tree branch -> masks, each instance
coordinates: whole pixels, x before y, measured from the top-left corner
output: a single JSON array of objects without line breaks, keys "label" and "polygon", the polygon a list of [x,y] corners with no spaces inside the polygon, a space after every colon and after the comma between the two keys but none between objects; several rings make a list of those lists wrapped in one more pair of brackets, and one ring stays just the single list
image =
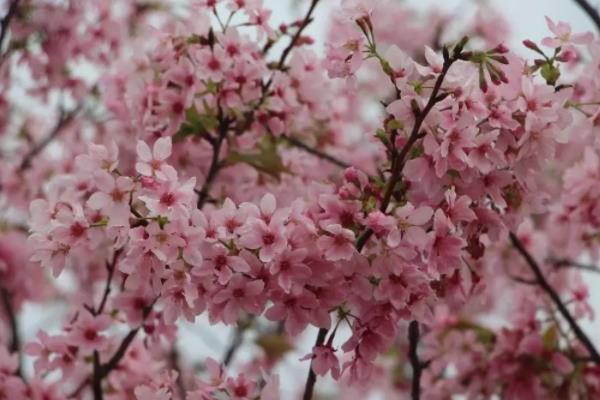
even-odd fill
[{"label": "tree branch", "polygon": [[10,5],[8,9],[7,13],[4,17],[0,22],[1,25],[0,30],[0,52],[2,51],[3,45],[8,32],[8,28],[12,19],[16,13],[19,0],[13,0]]},{"label": "tree branch", "polygon": [[107,278],[105,287],[102,299],[100,304],[98,308],[95,312],[95,315],[99,315],[103,312],[109,295],[111,290],[111,286],[114,274],[116,267],[117,260],[122,250],[118,250],[113,254],[113,259],[111,263],[107,262],[106,264],[107,274]]},{"label": "tree branch", "polygon": [[93,371],[92,388],[93,392],[94,400],[103,400],[102,379],[101,375],[101,370],[99,358],[99,354],[96,349],[93,354]]},{"label": "tree branch", "polygon": [[[383,199],[380,206],[380,210],[385,214],[392,197],[395,188],[402,176],[402,172],[408,155],[412,147],[418,140],[424,138],[421,132],[421,128],[426,118],[436,104],[443,100],[444,96],[439,95],[443,82],[452,64],[459,59],[461,50],[455,50],[453,55],[445,58],[442,70],[435,83],[426,106],[422,110],[417,113],[414,125],[408,140],[402,148],[400,152],[394,151],[392,154],[392,175],[387,186]],[[316,376],[310,367],[306,385],[303,400],[311,400],[316,380]],[[368,228],[358,237],[355,245],[356,249],[360,253],[374,232]],[[316,341],[316,345],[322,344],[327,333],[326,329],[320,329]]]},{"label": "tree branch", "polygon": [[[312,360],[311,363],[305,386],[304,394],[303,396],[303,400],[312,400],[313,393],[314,391],[314,387],[316,383],[316,375],[312,367]],[[314,347],[320,346],[324,343],[328,330],[329,329],[320,328],[315,343]]]},{"label": "tree branch", "polygon": [[[384,213],[386,212],[397,184],[402,177],[402,173],[410,151],[416,142],[423,137],[420,131],[424,121],[435,105],[443,99],[439,94],[443,82],[451,66],[458,58],[454,56],[445,60],[443,66],[442,70],[436,81],[426,106],[416,116],[414,125],[408,140],[399,152],[393,151],[391,162],[392,166],[392,175],[386,188],[380,207],[380,211]],[[366,229],[358,238],[356,248],[360,252],[374,232],[370,229]]]},{"label": "tree branch", "polygon": [[581,263],[573,260],[567,259],[551,259],[550,262],[554,264],[558,268],[568,268],[570,267],[587,271],[591,272],[600,273],[600,268],[594,265]]},{"label": "tree branch", "polygon": [[238,325],[235,329],[231,342],[226,350],[222,363],[226,367],[230,365],[232,361],[235,354],[241,345],[243,341],[243,336],[245,329],[242,325],[238,323]]},{"label": "tree branch", "polygon": [[0,295],[4,309],[8,319],[9,326],[11,333],[11,341],[9,347],[9,352],[18,354],[19,360],[17,374],[18,376],[22,376],[22,364],[21,343],[18,322],[15,310],[12,303],[11,294],[4,288],[0,287]]},{"label": "tree branch", "polygon": [[592,342],[578,324],[565,305],[558,294],[545,278],[538,264],[529,253],[516,235],[512,232],[510,232],[509,237],[512,244],[523,257],[535,276],[541,288],[546,292],[561,314],[566,320],[576,336],[589,352],[592,359],[595,363],[600,365],[600,355]]},{"label": "tree branch", "polygon": [[592,6],[587,0],[574,0],[583,10],[593,22],[598,30],[600,31],[600,14],[599,14],[597,9]]},{"label": "tree branch", "polygon": [[217,138],[213,145],[213,153],[210,168],[202,188],[198,192],[197,208],[202,209],[209,197],[212,187],[220,169],[222,167],[219,159],[222,146],[229,130],[230,121],[223,116],[221,108],[219,106],[219,133]]},{"label": "tree branch", "polygon": [[24,157],[19,167],[20,172],[27,170],[31,165],[31,163],[36,156],[42,151],[59,135],[63,128],[71,122],[82,107],[84,105],[79,104],[76,108],[69,112],[62,110],[60,112],[59,120],[48,136],[32,148],[30,150]]},{"label": "tree branch", "polygon": [[174,342],[169,355],[169,361],[171,368],[177,372],[176,385],[180,400],[184,400],[186,396],[186,390],[183,379],[180,364],[180,356],[175,343]]},{"label": "tree branch", "polygon": [[278,63],[278,69],[282,69],[284,66],[287,58],[291,51],[296,45],[305,29],[310,23],[312,20],[312,15],[319,1],[320,0],[312,0],[311,4],[302,22],[297,31],[293,37],[290,43],[284,50],[281,55],[280,59]]},{"label": "tree branch", "polygon": [[293,146],[301,149],[319,158],[327,161],[344,169],[349,168],[351,165],[315,148],[308,145],[299,140],[292,137],[286,136],[282,136],[283,140]]},{"label": "tree branch", "polygon": [[421,388],[420,384],[423,367],[423,365],[420,361],[417,352],[418,344],[420,337],[419,322],[412,320],[408,328],[409,336],[409,357],[413,372],[411,390],[411,396],[412,400],[420,400],[420,396]]}]

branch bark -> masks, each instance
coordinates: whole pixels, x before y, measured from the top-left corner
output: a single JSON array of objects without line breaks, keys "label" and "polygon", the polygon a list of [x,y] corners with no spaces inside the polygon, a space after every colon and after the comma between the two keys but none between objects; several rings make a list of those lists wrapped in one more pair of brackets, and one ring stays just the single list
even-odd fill
[{"label": "branch bark", "polygon": [[20,335],[17,317],[13,304],[10,293],[4,288],[0,288],[0,295],[5,312],[8,320],[9,326],[11,333],[11,341],[9,347],[9,352],[18,354],[19,359],[19,363],[17,373],[18,376],[22,376],[22,363],[21,344]]},{"label": "branch bark", "polygon": [[222,146],[223,143],[226,138],[229,128],[230,123],[228,119],[224,117],[221,108],[219,108],[219,131],[217,139],[213,144],[213,153],[210,167],[203,186],[198,193],[197,208],[202,209],[209,197],[213,185],[222,166],[219,159]]},{"label": "branch bark", "polygon": [[348,168],[352,165],[338,159],[331,155],[321,151],[304,143],[298,139],[287,136],[282,136],[283,140],[293,146],[301,149],[319,158],[329,162],[344,169]]},{"label": "branch bark", "polygon": [[[415,122],[408,140],[399,152],[395,151],[392,155],[392,173],[380,206],[380,211],[386,213],[389,204],[392,198],[396,185],[402,177],[403,169],[407,158],[412,147],[418,140],[423,138],[425,134],[421,134],[421,128],[427,116],[436,104],[445,98],[439,94],[444,80],[450,68],[454,62],[458,60],[458,55],[456,52],[454,55],[445,59],[442,70],[435,83],[426,106],[416,115]],[[311,400],[316,382],[316,377],[311,366],[307,379],[303,400]],[[356,249],[360,253],[374,232],[367,227],[358,238],[355,245]],[[320,328],[315,345],[321,345],[324,341],[328,330]]]},{"label": "branch bark", "polygon": [[420,334],[419,323],[416,321],[412,321],[409,326],[408,333],[409,331],[409,357],[413,371],[411,389],[411,396],[412,400],[420,400],[421,387],[420,384],[423,366],[419,359],[417,351]]},{"label": "branch bark", "polygon": [[[317,380],[316,375],[312,368],[312,360],[311,363],[305,386],[304,394],[303,396],[303,400],[311,400],[313,395],[315,385]],[[320,328],[315,343],[315,347],[320,346],[324,343],[328,330],[329,329]]]},{"label": "branch bark", "polygon": [[27,170],[31,165],[31,163],[36,156],[41,152],[59,135],[63,128],[71,122],[82,107],[82,103],[70,112],[68,112],[61,110],[58,122],[46,138],[45,138],[39,143],[35,145],[30,150],[24,157],[19,167],[20,172]]},{"label": "branch bark", "polygon": [[597,9],[592,6],[587,0],[574,0],[583,10],[593,22],[598,30],[600,31],[600,15]]},{"label": "branch bark", "polygon": [[548,282],[544,276],[539,265],[514,233],[510,232],[509,237],[512,244],[522,256],[532,271],[539,285],[548,295],[561,314],[569,324],[575,335],[588,351],[594,363],[600,365],[600,355],[592,342],[585,333],[571,314],[566,306],[562,301],[559,295],[553,287]]},{"label": "branch bark", "polygon": [[6,37],[8,32],[8,28],[12,19],[16,13],[19,0],[13,0],[10,5],[8,9],[7,13],[1,21],[0,24],[1,25],[0,30],[0,53],[1,51]]}]

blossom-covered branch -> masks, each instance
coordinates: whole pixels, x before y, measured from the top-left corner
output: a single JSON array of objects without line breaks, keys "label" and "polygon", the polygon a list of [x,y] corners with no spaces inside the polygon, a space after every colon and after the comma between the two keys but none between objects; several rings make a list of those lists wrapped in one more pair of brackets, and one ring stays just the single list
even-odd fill
[{"label": "blossom-covered branch", "polygon": [[561,314],[565,319],[577,337],[588,351],[591,358],[595,363],[600,365],[600,354],[593,343],[584,332],[561,299],[559,295],[546,279],[539,266],[535,260],[523,245],[517,236],[511,232],[510,237],[511,242],[523,257],[533,273],[539,285],[550,298]]}]

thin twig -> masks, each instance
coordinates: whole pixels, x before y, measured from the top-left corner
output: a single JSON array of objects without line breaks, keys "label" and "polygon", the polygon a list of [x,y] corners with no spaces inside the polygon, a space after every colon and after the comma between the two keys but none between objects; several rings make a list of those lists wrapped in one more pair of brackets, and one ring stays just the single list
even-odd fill
[{"label": "thin twig", "polygon": [[244,324],[239,324],[235,329],[231,342],[226,350],[225,355],[224,353],[222,364],[226,367],[230,365],[233,360],[235,354],[242,344],[243,342],[243,336],[245,329]]},{"label": "thin twig", "polygon": [[103,312],[109,295],[111,290],[111,286],[114,274],[116,267],[117,260],[122,250],[117,250],[113,256],[112,262],[106,262],[107,276],[106,283],[102,299],[100,304],[98,308],[95,313],[95,315],[99,315]]},{"label": "thin twig", "polygon": [[554,264],[558,268],[570,268],[570,267],[587,271],[598,273],[600,273],[600,268],[594,265],[581,263],[573,260],[567,259],[551,259],[550,262]]},{"label": "thin twig", "polygon": [[597,9],[592,6],[587,0],[574,0],[584,11],[594,23],[597,29],[600,31],[600,15]]},{"label": "thin twig", "polygon": [[595,363],[600,365],[600,355],[592,342],[585,333],[571,314],[556,291],[547,281],[542,272],[540,267],[518,238],[512,231],[509,235],[510,240],[513,245],[523,257],[535,276],[541,288],[546,292],[567,322],[576,336],[587,349],[592,359]]},{"label": "thin twig", "polygon": [[16,314],[11,297],[11,294],[4,288],[0,288],[0,295],[5,312],[8,319],[10,329],[11,333],[11,340],[9,348],[10,352],[18,355],[19,358],[17,374],[22,377],[22,364],[21,343],[19,330],[17,318]]},{"label": "thin twig", "polygon": [[423,368],[423,364],[420,362],[417,351],[420,337],[419,323],[416,321],[412,321],[409,326],[408,332],[409,334],[409,357],[412,368],[412,375],[411,396],[412,400],[420,400],[421,386],[420,382]]},{"label": "thin twig", "polygon": [[301,24],[292,39],[290,43],[284,50],[281,55],[278,65],[278,69],[282,69],[284,66],[287,58],[291,51],[297,44],[305,28],[309,25],[312,20],[312,15],[319,1],[320,0],[312,0],[311,4]]},{"label": "thin twig", "polygon": [[295,138],[287,136],[282,136],[283,140],[284,140],[293,146],[301,149],[319,158],[327,161],[344,169],[348,168],[352,165],[338,159],[331,155],[321,151],[315,148],[310,146]]}]

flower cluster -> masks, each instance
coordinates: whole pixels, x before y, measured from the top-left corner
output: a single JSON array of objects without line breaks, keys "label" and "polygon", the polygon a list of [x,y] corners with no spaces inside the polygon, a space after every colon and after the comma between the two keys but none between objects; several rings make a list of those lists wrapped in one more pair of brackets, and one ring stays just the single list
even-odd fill
[{"label": "flower cluster", "polygon": [[[451,15],[429,14],[425,25],[415,22],[418,14],[399,2],[347,0],[334,13],[323,56],[309,46],[315,41],[305,32],[320,1],[312,0],[303,19],[274,27],[272,11],[260,0],[202,0],[192,2],[182,16],[142,2],[78,3],[13,0],[4,20],[14,19],[8,53],[32,71],[34,96],[50,97],[54,89],[81,104],[71,112],[60,110],[58,123],[45,138],[37,133],[30,115],[14,136],[22,144],[15,160],[0,160],[2,192],[9,220],[0,226],[0,291],[5,311],[0,318],[0,393],[12,398],[217,399],[281,399],[279,364],[307,330],[319,329],[314,347],[300,350],[309,372],[303,398],[311,400],[317,376],[332,375],[343,398],[367,398],[376,387],[390,395],[442,399],[461,394],[470,400],[498,396],[506,399],[594,396],[600,384],[600,355],[578,322],[594,315],[585,281],[575,268],[581,255],[597,259],[600,218],[597,124],[600,53],[597,37],[548,18],[549,36],[539,44],[526,39],[523,49],[535,56],[531,60],[506,47],[504,21],[483,5],[456,37]],[[205,316],[210,323],[233,327],[234,339],[221,364],[207,357],[197,372],[176,344],[183,321],[193,324]],[[42,331],[21,349],[16,316],[26,301],[48,301],[51,296],[71,303],[58,331]],[[226,371],[247,330],[255,330],[261,353],[242,366]],[[93,63],[102,71],[94,89],[68,72],[77,63]],[[156,30],[136,32],[147,14],[167,18]],[[17,69],[0,66],[0,86],[7,89]],[[23,368],[21,352],[34,359],[32,380]],[[17,218],[25,203],[30,205],[26,224]],[[8,94],[0,94],[0,112],[10,104]],[[13,116],[0,119],[0,125],[18,124]],[[52,141],[58,151],[44,151]],[[375,116],[363,111],[376,106]]]}]

